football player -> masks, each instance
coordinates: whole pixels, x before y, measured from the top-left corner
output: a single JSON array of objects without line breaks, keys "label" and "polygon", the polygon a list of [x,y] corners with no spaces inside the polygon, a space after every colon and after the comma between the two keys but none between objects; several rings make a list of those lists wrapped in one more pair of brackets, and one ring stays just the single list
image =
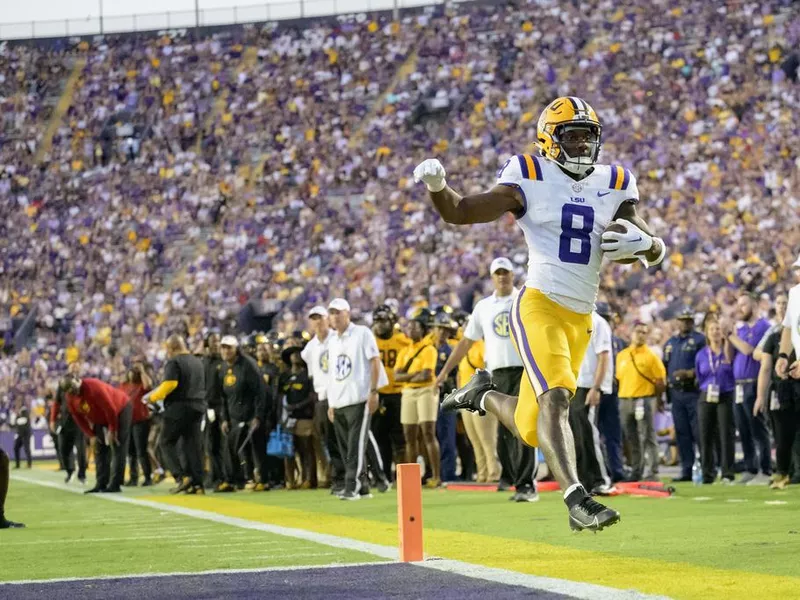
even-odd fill
[{"label": "football player", "polygon": [[[639,196],[634,174],[620,166],[598,164],[602,128],[594,108],[578,97],[559,97],[547,106],[537,124],[537,153],[512,156],[499,171],[496,185],[486,192],[463,197],[447,185],[445,169],[437,159],[424,160],[414,171],[415,180],[424,182],[437,211],[450,224],[489,223],[511,212],[522,230],[529,248],[528,277],[511,307],[511,333],[526,369],[518,398],[493,391],[490,373],[480,369],[464,387],[453,391],[443,402],[443,409],[491,412],[528,445],[541,448],[550,468],[564,493],[571,528],[598,531],[619,521],[619,513],[593,500],[580,484],[576,471],[574,442],[568,423],[569,402],[576,390],[576,377],[592,333],[591,313],[598,288],[602,256],[614,261],[640,260],[647,266],[660,264],[665,254],[665,245],[636,213]],[[617,231],[605,231],[613,220],[620,226]]]}]

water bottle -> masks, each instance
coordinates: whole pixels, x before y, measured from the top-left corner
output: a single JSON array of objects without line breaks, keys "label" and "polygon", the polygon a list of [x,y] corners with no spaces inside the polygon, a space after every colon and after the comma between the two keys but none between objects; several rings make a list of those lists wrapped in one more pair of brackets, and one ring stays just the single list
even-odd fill
[{"label": "water bottle", "polygon": [[699,459],[696,459],[693,465],[692,472],[692,480],[694,485],[698,486],[702,485],[702,471]]}]

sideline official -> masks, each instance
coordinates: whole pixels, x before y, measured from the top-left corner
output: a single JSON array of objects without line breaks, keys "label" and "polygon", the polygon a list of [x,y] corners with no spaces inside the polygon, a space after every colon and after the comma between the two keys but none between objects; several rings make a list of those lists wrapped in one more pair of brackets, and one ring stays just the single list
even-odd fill
[{"label": "sideline official", "polygon": [[[164,380],[159,386],[144,397],[145,402],[157,402],[164,401],[163,428],[161,435],[161,444],[167,467],[179,483],[172,493],[204,494],[203,479],[203,465],[201,424],[206,408],[204,367],[202,361],[190,353],[183,338],[179,335],[173,333],[166,341],[168,361],[164,369]],[[178,448],[180,442],[188,474],[183,474]]]},{"label": "sideline official", "polygon": [[335,298],[329,305],[328,310],[334,331],[328,346],[331,372],[327,388],[329,407],[329,420],[333,423],[345,468],[345,487],[340,497],[344,500],[357,500],[369,494],[369,484],[365,473],[367,438],[370,428],[370,418],[379,406],[378,388],[388,382],[382,368],[377,344],[372,333],[367,327],[350,322],[350,304],[342,298]]},{"label": "sideline official", "polygon": [[694,330],[694,317],[692,311],[688,309],[680,313],[678,317],[680,332],[668,340],[663,350],[663,361],[667,372],[668,384],[668,394],[672,409],[676,437],[681,463],[681,475],[672,481],[692,481],[692,470],[696,456],[695,448],[699,448],[698,407],[700,392],[695,374],[695,360],[698,352],[706,346],[705,336]]},{"label": "sideline official", "polygon": [[221,398],[222,416],[222,431],[227,437],[227,480],[216,489],[221,492],[233,491],[232,485],[243,490],[247,477],[242,468],[242,462],[252,467],[255,481],[254,491],[269,491],[266,457],[267,433],[273,427],[274,415],[268,408],[268,396],[267,387],[254,360],[240,352],[236,336],[227,335],[222,338],[220,345],[223,364],[221,369],[216,371],[212,394],[215,399]]}]

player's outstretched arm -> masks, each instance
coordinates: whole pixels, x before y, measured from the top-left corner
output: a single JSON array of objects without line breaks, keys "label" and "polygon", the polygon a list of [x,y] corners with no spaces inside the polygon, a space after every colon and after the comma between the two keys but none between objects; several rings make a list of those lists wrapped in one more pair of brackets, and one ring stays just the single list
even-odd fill
[{"label": "player's outstretched arm", "polygon": [[[653,266],[661,263],[666,253],[666,247],[663,241],[654,235],[645,221],[637,214],[635,203],[630,201],[626,201],[620,207],[614,217],[614,221],[626,221],[640,230],[638,239],[629,241],[633,244],[642,241],[642,238],[649,238],[652,243],[647,247],[632,253],[632,256],[644,258],[647,262],[648,266]],[[618,245],[622,245],[626,242],[624,234],[613,234],[605,233],[602,246],[605,252],[605,247],[608,236],[619,241]],[[637,233],[629,227],[628,235]],[[623,249],[619,247],[618,251]]]},{"label": "player's outstretched arm", "polygon": [[507,212],[517,212],[523,210],[524,202],[519,192],[510,186],[498,185],[486,192],[468,196],[461,196],[447,185],[445,179],[446,172],[440,162],[435,159],[429,159],[419,164],[414,172],[415,181],[425,183],[429,191],[430,196],[437,211],[446,222],[453,224],[465,224],[484,223],[494,221]]}]

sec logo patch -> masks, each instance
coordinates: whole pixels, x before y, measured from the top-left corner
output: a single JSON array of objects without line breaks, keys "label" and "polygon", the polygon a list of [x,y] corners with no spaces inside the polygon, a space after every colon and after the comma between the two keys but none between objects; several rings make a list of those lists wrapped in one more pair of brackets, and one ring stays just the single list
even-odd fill
[{"label": "sec logo patch", "polygon": [[509,316],[509,312],[503,312],[498,314],[497,314],[493,320],[493,329],[496,335],[500,337],[510,337]]},{"label": "sec logo patch", "polygon": [[335,378],[338,382],[348,378],[352,371],[352,360],[346,355],[342,354],[342,355],[337,356],[335,366]]}]

